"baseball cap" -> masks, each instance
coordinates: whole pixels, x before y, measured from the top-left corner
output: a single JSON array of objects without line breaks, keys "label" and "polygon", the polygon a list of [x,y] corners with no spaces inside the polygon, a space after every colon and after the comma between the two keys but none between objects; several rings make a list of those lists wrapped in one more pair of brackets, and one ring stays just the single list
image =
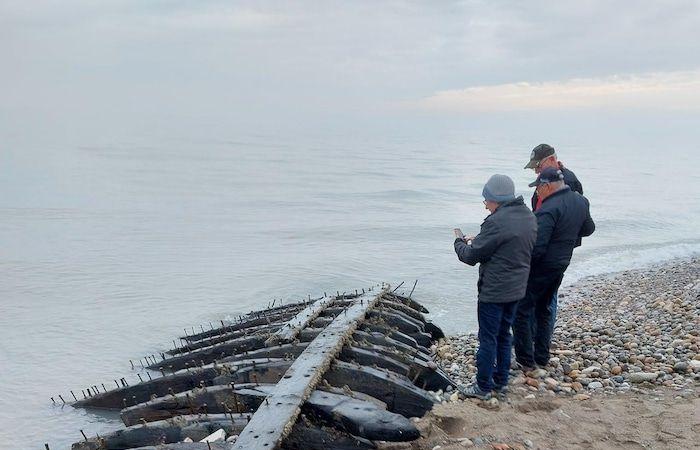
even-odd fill
[{"label": "baseball cap", "polygon": [[529,187],[533,187],[552,182],[560,181],[564,179],[562,172],[555,168],[550,167],[544,169],[539,175],[536,180],[528,185]]},{"label": "baseball cap", "polygon": [[526,169],[530,168],[531,169],[536,167],[539,162],[547,157],[551,156],[555,154],[555,149],[547,144],[540,144],[533,149],[531,153],[530,160],[524,168]]}]

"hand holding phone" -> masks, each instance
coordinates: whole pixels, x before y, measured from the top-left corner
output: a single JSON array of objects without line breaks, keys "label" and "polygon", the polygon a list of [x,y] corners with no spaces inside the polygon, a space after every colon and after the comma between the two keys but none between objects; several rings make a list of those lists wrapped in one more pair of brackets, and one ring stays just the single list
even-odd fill
[{"label": "hand holding phone", "polygon": [[464,235],[461,230],[460,228],[454,228],[454,230],[453,230],[456,237],[456,238],[460,239],[464,239]]}]

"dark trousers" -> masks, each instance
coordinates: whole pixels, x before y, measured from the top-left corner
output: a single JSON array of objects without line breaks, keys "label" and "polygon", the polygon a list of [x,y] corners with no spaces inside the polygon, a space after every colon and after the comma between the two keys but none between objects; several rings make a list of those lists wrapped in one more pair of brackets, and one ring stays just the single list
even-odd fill
[{"label": "dark trousers", "polygon": [[512,341],[510,332],[518,302],[503,303],[478,303],[479,345],[476,356],[477,376],[477,384],[481,390],[490,391],[497,387],[505,386],[508,382],[511,358],[511,347]]},{"label": "dark trousers", "polygon": [[554,325],[555,312],[552,307],[552,301],[562,281],[566,267],[548,270],[533,270],[530,275],[525,297],[518,303],[517,310],[513,326],[514,342],[516,361],[525,366],[533,367],[537,364],[543,366],[549,362],[549,351]]}]

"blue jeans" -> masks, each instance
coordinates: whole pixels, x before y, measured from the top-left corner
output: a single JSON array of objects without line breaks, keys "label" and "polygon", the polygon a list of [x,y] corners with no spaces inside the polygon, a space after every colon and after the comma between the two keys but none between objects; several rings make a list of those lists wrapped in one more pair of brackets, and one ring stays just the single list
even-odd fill
[{"label": "blue jeans", "polygon": [[477,376],[477,384],[481,390],[490,391],[497,387],[507,386],[511,359],[511,350],[512,340],[510,331],[515,315],[518,301],[505,303],[478,303],[479,345],[476,356]]},{"label": "blue jeans", "polygon": [[556,320],[558,303],[558,291],[555,291],[550,301],[549,310],[550,308],[550,335],[553,335]]}]

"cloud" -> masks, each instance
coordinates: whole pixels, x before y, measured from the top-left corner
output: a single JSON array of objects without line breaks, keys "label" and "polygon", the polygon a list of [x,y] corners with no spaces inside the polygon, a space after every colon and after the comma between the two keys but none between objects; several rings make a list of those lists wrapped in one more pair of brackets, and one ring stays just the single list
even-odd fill
[{"label": "cloud", "polygon": [[598,78],[576,78],[562,81],[532,82],[522,82],[492,85],[475,86],[461,89],[439,91],[413,104],[420,109],[431,111],[462,112],[565,110],[606,109],[604,110],[645,109],[682,111],[700,110],[700,69],[690,71],[658,72],[635,75],[620,75]]}]

